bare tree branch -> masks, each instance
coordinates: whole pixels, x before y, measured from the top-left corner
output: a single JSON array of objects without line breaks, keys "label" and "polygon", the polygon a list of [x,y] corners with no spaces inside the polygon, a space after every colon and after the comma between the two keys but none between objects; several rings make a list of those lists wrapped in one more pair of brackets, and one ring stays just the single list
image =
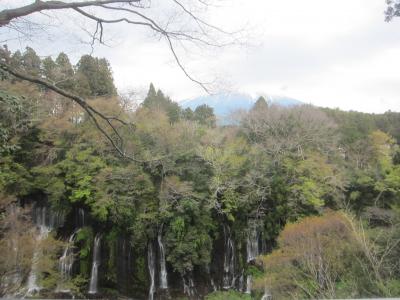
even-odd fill
[{"label": "bare tree branch", "polygon": [[[127,154],[123,148],[123,139],[117,129],[111,121],[115,121],[125,126],[132,125],[115,116],[107,116],[102,113],[89,104],[82,98],[56,86],[55,84],[42,79],[30,76],[19,71],[14,69],[10,66],[4,62],[0,62],[0,69],[22,80],[37,84],[55,92],[56,93],[69,99],[76,103],[87,113],[89,117],[93,122],[96,127],[102,134],[111,144],[121,157],[126,158],[133,161],[141,163],[146,162],[137,159],[133,156]],[[117,137],[116,141],[111,135],[106,132],[107,128],[111,130]],[[108,126],[104,127],[100,124],[99,119],[105,121]]]},{"label": "bare tree branch", "polygon": [[98,6],[104,4],[113,4],[117,3],[124,4],[122,3],[132,4],[141,2],[143,0],[98,0],[78,2],[74,2],[68,3],[61,1],[45,1],[37,0],[33,3],[25,6],[12,9],[7,9],[0,12],[0,27],[9,24],[12,20],[38,12],[46,10],[55,10],[80,8],[85,7],[94,6]]},{"label": "bare tree branch", "polygon": [[[157,34],[160,38],[164,38],[170,51],[176,63],[186,77],[209,93],[208,83],[203,82],[193,77],[181,60],[176,48],[177,42],[190,42],[197,45],[220,47],[231,43],[224,43],[214,37],[211,33],[231,34],[207,22],[195,14],[192,9],[180,0],[171,0],[169,5],[176,9],[194,23],[195,27],[175,28],[168,22],[163,24],[142,11],[151,7],[151,0],[103,0],[71,1],[36,0],[28,5],[0,11],[0,28],[11,28],[20,21],[33,14],[59,10],[69,9],[90,20],[95,22],[95,29],[89,33],[91,38],[90,44],[93,50],[95,43],[105,44],[104,34],[105,30],[105,24],[127,24],[141,26]],[[96,127],[106,138],[120,155],[125,158],[138,162],[143,163],[132,155],[126,153],[123,146],[123,139],[119,133],[118,128],[114,126],[115,122],[125,125],[130,125],[117,117],[106,116],[89,104],[81,97],[62,89],[55,83],[50,82],[42,78],[36,78],[22,72],[10,66],[7,61],[0,61],[0,69],[22,80],[40,85],[76,103],[85,111]],[[198,3],[205,7],[211,5],[205,0],[192,0],[192,3]],[[109,14],[102,18],[101,13],[112,11],[112,18]],[[16,27],[22,34],[26,34],[23,29]],[[158,161],[162,158],[157,158],[150,161]],[[94,12],[91,8],[97,8]]]},{"label": "bare tree branch", "polygon": [[[197,84],[208,93],[210,93],[206,83],[194,78],[186,68],[178,55],[172,40],[183,41],[188,41],[195,44],[216,47],[226,46],[235,42],[223,42],[212,38],[210,31],[227,35],[234,35],[234,33],[227,32],[218,27],[207,22],[192,12],[190,8],[185,5],[179,0],[170,0],[173,4],[194,22],[196,27],[193,31],[185,30],[168,30],[169,23],[163,26],[154,19],[138,11],[141,9],[146,9],[151,7],[151,3],[144,0],[97,0],[68,2],[64,1],[51,1],[37,0],[33,3],[25,6],[0,11],[0,27],[9,27],[18,19],[35,13],[54,10],[72,9],[84,17],[96,22],[96,27],[94,31],[91,35],[91,41],[90,43],[92,50],[96,41],[104,45],[104,24],[113,24],[124,23],[146,27],[152,31],[159,34],[164,37],[176,63],[181,70],[188,79]],[[91,7],[97,7],[106,10],[119,12],[125,14],[111,19],[100,17],[83,9]],[[206,8],[210,4],[201,0],[195,0]]]}]

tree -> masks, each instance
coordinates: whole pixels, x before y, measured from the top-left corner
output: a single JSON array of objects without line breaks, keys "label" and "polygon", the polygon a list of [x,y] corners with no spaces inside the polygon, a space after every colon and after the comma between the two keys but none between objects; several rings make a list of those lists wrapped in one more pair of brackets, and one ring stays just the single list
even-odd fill
[{"label": "tree", "polygon": [[397,265],[388,265],[388,256],[394,255],[393,251],[399,243],[399,239],[390,237],[382,242],[382,247],[369,238],[362,223],[353,219],[350,215],[340,212],[328,212],[321,216],[305,218],[299,222],[287,225],[281,233],[278,239],[279,248],[263,258],[266,273],[263,282],[272,293],[273,297],[280,299],[302,299],[328,298],[381,296],[386,297],[398,295],[395,284],[399,284],[388,269],[395,269]]},{"label": "tree", "polygon": [[79,77],[78,86],[81,79],[88,84],[89,88],[89,94],[86,96],[110,96],[116,94],[116,89],[114,85],[110,67],[108,61],[104,59],[95,58],[89,55],[82,56],[77,65],[77,76]]},{"label": "tree", "polygon": [[57,83],[57,85],[66,90],[70,91],[74,90],[75,83],[74,82],[74,75],[75,73],[68,57],[65,53],[61,52],[57,57],[55,61],[56,65],[56,76],[55,80]]},{"label": "tree", "polygon": [[336,125],[333,120],[329,117],[320,109],[309,105],[305,105],[293,108],[286,108],[275,105],[271,105],[266,109],[257,110],[253,109],[249,113],[244,115],[241,120],[241,125],[243,132],[251,142],[262,146],[265,152],[273,156],[277,159],[290,154],[302,158],[308,149],[317,149],[321,152],[326,153],[336,150]]},{"label": "tree", "polygon": [[47,79],[53,81],[55,81],[56,77],[56,69],[57,65],[56,64],[51,57],[46,57],[42,62],[42,75]]},{"label": "tree", "polygon": [[204,104],[197,107],[196,108],[193,115],[193,119],[197,121],[201,124],[212,128],[216,126],[216,117],[214,114],[213,108],[210,107],[205,104]]},{"label": "tree", "polygon": [[[201,86],[204,90],[208,91],[208,87],[201,81],[193,77],[183,64],[175,48],[178,43],[194,43],[210,47],[217,47],[233,43],[237,38],[231,34],[209,23],[193,11],[202,11],[195,8],[206,8],[210,6],[207,1],[197,0],[191,1],[189,6],[178,0],[171,0],[168,7],[180,14],[179,22],[171,22],[171,18],[164,19],[151,17],[146,11],[149,7],[153,7],[152,2],[144,0],[105,0],[89,1],[74,2],[52,1],[36,1],[28,5],[14,7],[0,11],[0,27],[7,27],[23,33],[29,35],[29,28],[21,28],[16,25],[17,21],[23,17],[28,19],[33,14],[41,12],[70,10],[97,25],[91,36],[91,44],[93,45],[97,42],[104,44],[104,38],[106,27],[115,24],[126,24],[131,26],[142,27],[147,29],[164,39],[176,63],[188,79]],[[107,116],[98,111],[85,101],[83,97],[64,89],[56,83],[52,83],[37,77],[11,65],[3,59],[0,63],[1,71],[10,74],[18,79],[38,84],[74,102],[81,107],[119,154],[123,157],[135,160],[134,156],[126,153],[115,124],[123,124],[127,123],[115,116]],[[158,6],[160,17],[168,14],[163,6]],[[107,12],[115,17],[103,17]],[[103,69],[107,69],[105,62],[101,62]],[[181,24],[188,24],[182,28]]]},{"label": "tree", "polygon": [[18,135],[26,131],[31,123],[31,116],[29,112],[30,111],[29,107],[20,97],[0,91],[0,155],[7,154],[14,151],[18,148],[17,143],[15,139]]},{"label": "tree", "polygon": [[[30,206],[22,207],[18,205],[16,199],[11,196],[7,196],[2,193],[0,195],[0,210],[1,214],[0,221],[0,250],[2,254],[0,258],[0,295],[4,296],[19,293],[23,287],[24,282],[28,276],[32,267],[34,254],[39,252],[42,254],[36,259],[35,263],[37,267],[38,279],[42,280],[42,274],[46,274],[46,281],[40,283],[44,283],[44,287],[49,287],[54,289],[58,278],[58,267],[56,258],[62,247],[63,243],[50,236],[43,240],[37,240],[37,230],[31,220],[32,210]],[[0,187],[3,189],[2,183],[0,179]]]},{"label": "tree", "polygon": [[41,60],[40,58],[32,48],[29,47],[28,46],[22,56],[22,67],[25,72],[30,75],[35,76],[39,76],[41,68]]},{"label": "tree", "polygon": [[151,82],[147,96],[141,105],[151,110],[155,110],[164,111],[168,116],[171,123],[176,123],[180,118],[181,113],[181,109],[177,103],[172,101],[169,97],[165,96],[161,90],[156,91],[154,86]]},{"label": "tree", "polygon": [[[168,6],[178,12],[176,13],[182,13],[181,18],[185,18],[193,22],[185,28],[181,28],[179,21],[176,26],[168,20],[163,22],[162,18],[158,19],[152,17],[146,13],[146,9],[152,6],[151,2],[143,0],[98,0],[96,1],[64,2],[62,1],[37,1],[28,5],[6,9],[0,12],[0,27],[8,27],[29,34],[27,28],[14,27],[14,23],[19,19],[40,12],[70,10],[97,24],[96,30],[92,33],[92,45],[96,42],[104,43],[105,25],[120,24],[125,24],[144,27],[154,32],[159,36],[164,37],[171,52],[178,65],[187,77],[207,90],[207,88],[205,84],[191,76],[180,60],[175,50],[174,40],[181,41],[193,42],[208,46],[220,46],[224,44],[232,43],[236,39],[230,39],[231,34],[209,23],[198,15],[192,13],[199,8],[206,8],[210,6],[207,2],[198,0],[192,1],[189,5],[177,0],[171,0]],[[108,11],[117,16],[114,18],[105,18],[101,17],[101,11]],[[230,38],[225,42],[216,42],[216,34]],[[164,9],[161,5],[158,9],[163,13]],[[95,12],[89,10],[95,8]]]},{"label": "tree", "polygon": [[268,104],[264,97],[262,96],[260,96],[253,106],[252,109],[252,111],[264,111],[268,108]]}]

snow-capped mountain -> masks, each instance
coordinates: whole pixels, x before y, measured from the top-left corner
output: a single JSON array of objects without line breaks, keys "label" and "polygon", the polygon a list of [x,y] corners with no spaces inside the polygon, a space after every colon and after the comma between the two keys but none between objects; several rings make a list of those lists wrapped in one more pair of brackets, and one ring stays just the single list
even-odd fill
[{"label": "snow-capped mountain", "polygon": [[[220,117],[224,117],[237,110],[249,110],[254,104],[257,101],[258,97],[252,97],[251,95],[239,93],[231,93],[227,94],[221,94],[209,95],[198,97],[191,99],[185,100],[179,103],[183,108],[191,108],[193,111],[197,106],[205,104],[213,108],[216,115]],[[280,96],[265,96],[267,102],[287,107],[292,106],[300,105],[305,104],[299,100],[288,97]]]}]

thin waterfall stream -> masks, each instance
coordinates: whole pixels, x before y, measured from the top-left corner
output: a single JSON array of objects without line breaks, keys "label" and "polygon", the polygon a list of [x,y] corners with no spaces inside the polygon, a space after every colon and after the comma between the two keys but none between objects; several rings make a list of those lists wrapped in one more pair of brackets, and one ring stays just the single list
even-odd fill
[{"label": "thin waterfall stream", "polygon": [[65,287],[66,283],[71,279],[72,273],[72,269],[74,262],[74,255],[73,251],[74,243],[75,238],[78,231],[75,231],[69,238],[68,242],[64,250],[63,254],[59,259],[59,267],[61,278],[61,282],[58,287],[56,291],[66,293],[71,291],[68,287]]},{"label": "thin waterfall stream", "polygon": [[224,254],[223,287],[224,289],[228,289],[234,286],[235,282],[235,248],[233,240],[232,240],[230,228],[228,226],[224,225],[223,229],[224,233]]},{"label": "thin waterfall stream", "polygon": [[101,235],[97,234],[94,241],[93,254],[93,260],[92,264],[91,275],[88,294],[97,294],[98,292],[98,269],[100,265],[101,261],[100,244],[101,246]]},{"label": "thin waterfall stream", "polygon": [[[256,259],[259,255],[259,235],[256,224],[253,223],[255,222],[251,222],[250,224],[249,222],[249,230],[247,238],[247,243],[246,247],[247,251],[247,263],[250,263]],[[246,292],[247,294],[251,294],[252,284],[252,275],[248,274],[246,280]]]},{"label": "thin waterfall stream", "polygon": [[157,237],[159,249],[159,256],[160,276],[160,288],[163,289],[168,289],[167,271],[166,268],[165,253],[164,246],[162,240],[162,227],[161,227],[158,233],[158,237]]},{"label": "thin waterfall stream", "polygon": [[182,276],[183,286],[183,290],[185,295],[186,295],[190,298],[195,296],[196,294],[194,282],[192,273],[188,273],[188,274]]},{"label": "thin waterfall stream", "polygon": [[148,269],[150,277],[150,286],[149,290],[148,297],[149,300],[153,300],[154,299],[155,287],[155,257],[154,250],[152,242],[149,242],[148,245],[148,256],[147,260],[148,264]]},{"label": "thin waterfall stream", "polygon": [[52,217],[50,224],[46,222],[47,218],[47,211],[46,207],[36,207],[34,211],[35,213],[34,217],[35,223],[39,230],[36,240],[34,252],[32,260],[32,264],[31,271],[28,278],[27,285],[27,291],[26,295],[29,296],[33,295],[41,290],[41,287],[38,282],[38,274],[39,276],[38,264],[42,254],[40,245],[42,241],[48,237],[48,235],[52,229],[54,221]]}]

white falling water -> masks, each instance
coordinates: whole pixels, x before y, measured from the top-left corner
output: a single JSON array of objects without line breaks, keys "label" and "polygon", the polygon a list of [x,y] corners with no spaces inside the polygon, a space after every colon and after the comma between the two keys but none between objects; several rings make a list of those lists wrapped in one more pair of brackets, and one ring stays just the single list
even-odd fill
[{"label": "white falling water", "polygon": [[267,288],[265,288],[265,291],[261,299],[262,300],[271,300],[272,298],[272,297]]},{"label": "white falling water", "polygon": [[211,283],[211,286],[214,292],[217,291],[217,287],[215,283],[213,278],[210,279]]},{"label": "white falling water", "polygon": [[235,249],[234,244],[232,240],[230,231],[229,227],[225,226],[223,227],[224,231],[224,266],[223,283],[223,287],[224,289],[228,289],[234,286],[235,282],[235,273],[234,275],[235,268]]},{"label": "white falling water", "polygon": [[247,275],[246,282],[246,294],[251,294],[252,282],[252,277],[251,275]]},{"label": "white falling water", "polygon": [[100,252],[100,244],[101,238],[100,234],[97,234],[94,241],[93,254],[93,260],[92,264],[91,275],[88,294],[94,294],[98,293],[98,269],[100,265],[101,261]]},{"label": "white falling water", "polygon": [[153,244],[150,242],[148,245],[148,267],[150,278],[149,298],[149,300],[153,300],[154,299],[155,287],[155,257],[154,253]]},{"label": "white falling water", "polygon": [[196,295],[194,282],[191,274],[185,276],[182,276],[182,277],[184,292],[184,294],[188,296],[190,299],[190,297],[194,297]]},{"label": "white falling water", "polygon": [[158,237],[157,237],[159,249],[160,270],[160,288],[163,289],[168,289],[167,272],[166,268],[165,253],[164,247],[162,241],[162,227],[161,227],[158,233]]},{"label": "white falling water", "polygon": [[243,271],[242,269],[242,273],[239,279],[238,287],[238,291],[244,291],[244,276]]},{"label": "white falling water", "polygon": [[67,281],[71,279],[73,263],[74,263],[74,259],[73,246],[74,241],[77,231],[75,231],[70,237],[62,255],[59,259],[59,267],[61,278],[61,285],[58,286],[57,291],[62,292],[68,292],[71,291],[67,288],[63,287],[63,286]]},{"label": "white falling water", "polygon": [[39,261],[42,254],[40,247],[40,242],[47,238],[48,235],[52,228],[51,226],[55,222],[51,222],[51,224],[46,223],[47,210],[46,207],[36,207],[34,211],[35,215],[34,218],[35,222],[39,229],[39,233],[36,239],[36,243],[33,256],[32,263],[31,271],[28,278],[27,287],[27,291],[26,295],[29,296],[39,292],[41,288],[38,283],[38,272],[39,274],[38,265]]},{"label": "white falling water", "polygon": [[[249,263],[255,260],[259,255],[259,244],[258,246],[259,239],[259,235],[257,229],[256,224],[249,223],[249,230],[247,238],[247,263]],[[252,282],[252,277],[251,275],[247,275],[246,282],[246,292],[247,294],[251,294]]]},{"label": "white falling water", "polygon": [[258,238],[258,234],[256,226],[250,226],[250,230],[247,237],[247,261],[248,263],[256,259],[259,254]]},{"label": "white falling water", "polygon": [[[12,286],[20,285],[22,281],[22,278],[19,265],[20,263],[18,255],[18,239],[15,237],[11,237],[9,244],[9,248],[13,254],[12,260],[15,267],[10,269],[4,277],[3,275],[3,280],[0,284],[0,289],[5,290],[11,285]],[[8,213],[13,216],[12,219],[17,219],[18,210],[19,208],[14,204],[8,208]],[[11,295],[6,295],[5,298],[11,298]]]}]

